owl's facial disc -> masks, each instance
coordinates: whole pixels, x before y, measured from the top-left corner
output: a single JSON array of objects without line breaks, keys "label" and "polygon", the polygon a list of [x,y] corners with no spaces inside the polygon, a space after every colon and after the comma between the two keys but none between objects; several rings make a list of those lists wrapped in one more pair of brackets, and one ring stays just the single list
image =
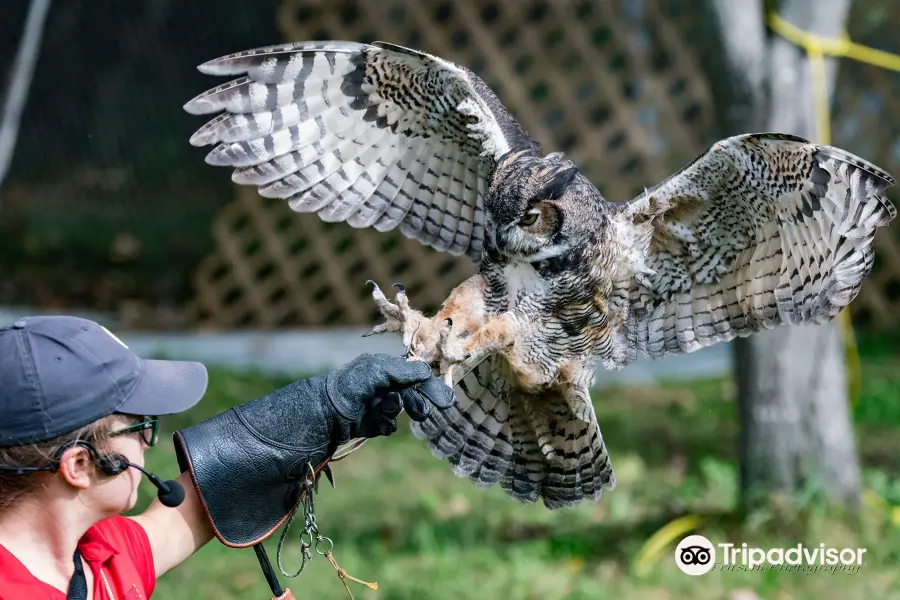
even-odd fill
[{"label": "owl's facial disc", "polygon": [[572,201],[568,197],[580,181],[577,167],[569,161],[562,161],[558,155],[550,155],[546,158],[518,158],[511,163],[498,169],[491,192],[492,196],[494,227],[488,231],[489,243],[502,255],[512,262],[535,262],[550,259],[564,254],[570,250],[571,242],[568,234],[574,223],[567,223],[565,206]]},{"label": "owl's facial disc", "polygon": [[527,262],[543,260],[557,256],[569,250],[568,238],[560,235],[564,218],[562,210],[552,201],[532,203],[518,219],[512,222],[499,224],[495,234],[495,241],[497,249],[510,258]]}]

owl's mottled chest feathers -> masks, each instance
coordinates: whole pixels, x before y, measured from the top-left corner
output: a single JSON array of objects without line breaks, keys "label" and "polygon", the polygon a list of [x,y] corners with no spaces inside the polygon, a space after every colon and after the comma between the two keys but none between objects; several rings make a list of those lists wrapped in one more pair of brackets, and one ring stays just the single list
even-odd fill
[{"label": "owl's mottled chest feathers", "polygon": [[483,265],[481,275],[487,283],[483,290],[486,313],[496,316],[513,310],[518,315],[516,340],[506,356],[511,367],[517,374],[516,378],[527,387],[539,387],[550,384],[555,380],[561,368],[570,368],[580,372],[586,365],[583,361],[601,347],[609,337],[608,321],[602,303],[598,306],[595,298],[598,287],[593,281],[599,271],[590,268],[591,261],[577,260],[565,268],[554,268],[543,261],[536,263],[516,261]]},{"label": "owl's mottled chest feathers", "polygon": [[591,280],[595,273],[591,273],[588,268],[551,268],[546,261],[535,263],[512,261],[502,263],[482,264],[481,274],[488,282],[485,291],[485,301],[490,313],[497,313],[513,309],[527,303],[532,308],[543,307],[549,314],[570,302],[578,302],[589,299],[593,296],[594,285]]},{"label": "owl's mottled chest feathers", "polygon": [[506,286],[506,299],[505,306],[507,310],[514,308],[526,298],[545,294],[549,286],[549,282],[540,275],[533,265],[528,263],[514,262],[502,266],[503,280]]}]

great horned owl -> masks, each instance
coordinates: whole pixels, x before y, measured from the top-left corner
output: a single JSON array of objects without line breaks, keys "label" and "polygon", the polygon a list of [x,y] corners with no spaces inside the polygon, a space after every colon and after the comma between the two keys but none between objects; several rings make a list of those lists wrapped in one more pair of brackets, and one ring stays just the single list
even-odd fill
[{"label": "great horned owl", "polygon": [[295,212],[315,212],[322,220],[387,231],[395,229],[438,250],[476,261],[479,271],[455,288],[438,313],[431,318],[412,308],[401,285],[393,303],[375,285],[373,297],[386,319],[371,332],[399,332],[410,356],[427,362],[457,388],[457,404],[412,427],[437,456],[449,460],[454,472],[485,488],[497,483],[520,502],[543,501],[548,508],[572,506],[614,487],[616,481],[589,396],[597,359],[608,369],[623,368],[641,354],[654,358],[686,352],[784,324],[826,323],[854,299],[873,264],[873,238],[897,213],[884,193],[895,181],[881,169],[845,151],[784,134],[741,135],[721,140],[673,175],[628,202],[610,203],[560,152],[545,155],[482,80],[469,69],[432,55],[390,44],[330,41],[284,44],[235,53],[200,65],[203,74],[242,76],[199,95],[184,106],[192,114],[220,113],[189,140],[196,146],[216,144],[205,160],[211,165],[234,167],[233,182],[257,187],[263,197],[285,198]]}]

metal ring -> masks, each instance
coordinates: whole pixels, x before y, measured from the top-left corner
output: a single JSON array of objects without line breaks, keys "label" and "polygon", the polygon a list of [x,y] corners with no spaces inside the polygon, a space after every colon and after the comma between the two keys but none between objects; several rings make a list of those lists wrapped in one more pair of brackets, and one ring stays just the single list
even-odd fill
[{"label": "metal ring", "polygon": [[[316,542],[315,546],[315,550],[318,554],[323,555],[333,550],[333,542],[329,537],[319,536]],[[329,546],[328,550],[324,551],[325,552],[319,550],[319,544],[324,541],[328,541]]]}]

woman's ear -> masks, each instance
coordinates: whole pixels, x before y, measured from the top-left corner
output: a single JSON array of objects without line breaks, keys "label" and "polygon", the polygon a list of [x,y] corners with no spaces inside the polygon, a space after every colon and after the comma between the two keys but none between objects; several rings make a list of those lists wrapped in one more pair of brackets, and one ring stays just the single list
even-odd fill
[{"label": "woman's ear", "polygon": [[66,450],[60,458],[58,471],[67,483],[79,489],[86,489],[90,484],[94,476],[95,468],[90,454],[86,448],[80,445],[76,445]]}]

